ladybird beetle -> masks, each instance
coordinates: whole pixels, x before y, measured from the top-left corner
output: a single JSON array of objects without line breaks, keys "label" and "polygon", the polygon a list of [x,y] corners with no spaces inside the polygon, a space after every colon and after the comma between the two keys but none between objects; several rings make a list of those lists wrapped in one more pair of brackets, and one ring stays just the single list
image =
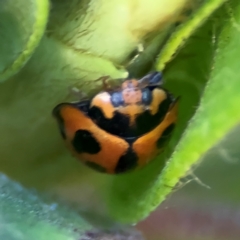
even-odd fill
[{"label": "ladybird beetle", "polygon": [[89,166],[99,171],[113,174],[116,173],[122,173],[143,166],[163,150],[164,144],[169,138],[173,130],[177,118],[178,100],[173,97],[170,93],[161,87],[162,83],[162,77],[160,72],[155,72],[145,76],[141,80],[133,79],[125,79],[119,89],[101,92],[90,99],[74,103],[61,103],[54,108],[53,114],[57,121],[61,134],[67,145],[75,157],[81,160]]}]

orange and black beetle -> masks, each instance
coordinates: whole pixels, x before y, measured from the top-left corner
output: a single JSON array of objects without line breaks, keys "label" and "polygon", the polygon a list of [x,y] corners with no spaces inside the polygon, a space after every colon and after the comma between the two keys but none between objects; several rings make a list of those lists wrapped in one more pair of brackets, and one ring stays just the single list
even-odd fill
[{"label": "orange and black beetle", "polygon": [[63,138],[74,156],[81,160],[86,164],[99,171],[113,174],[116,173],[121,173],[143,166],[163,150],[164,143],[169,139],[177,119],[177,110],[178,106],[177,101],[170,93],[161,87],[162,83],[162,77],[160,72],[155,72],[145,76],[141,80],[133,79],[126,79],[118,90],[101,92],[89,100],[86,100],[75,103],[62,103],[54,107],[53,114],[57,121]]}]

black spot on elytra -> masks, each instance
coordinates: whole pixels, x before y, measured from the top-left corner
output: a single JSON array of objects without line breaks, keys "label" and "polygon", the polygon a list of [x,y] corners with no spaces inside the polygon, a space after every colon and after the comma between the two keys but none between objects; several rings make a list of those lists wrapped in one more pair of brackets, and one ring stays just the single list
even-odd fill
[{"label": "black spot on elytra", "polygon": [[77,130],[75,134],[73,141],[72,139],[72,144],[75,150],[79,153],[85,153],[94,154],[98,153],[101,149],[100,145],[89,131],[85,130]]},{"label": "black spot on elytra", "polygon": [[158,140],[157,142],[157,146],[159,149],[163,147],[166,142],[170,137],[174,129],[175,125],[174,123],[173,123],[169,125],[164,131],[161,136]]},{"label": "black spot on elytra", "polygon": [[119,158],[117,165],[115,169],[115,173],[122,173],[130,170],[135,168],[137,165],[138,160],[138,156],[136,154],[132,149],[133,148],[129,147],[126,153]]},{"label": "black spot on elytra", "polygon": [[93,106],[93,107],[89,109],[89,113],[88,114],[89,116],[95,123],[97,125],[102,129],[114,135],[121,136],[128,136],[129,132],[129,124],[130,122],[129,117],[126,116],[115,111],[113,117],[110,119],[106,118],[101,110],[97,107]]},{"label": "black spot on elytra", "polygon": [[157,113],[154,115],[151,114],[149,110],[147,110],[136,118],[136,125],[137,133],[136,133],[138,136],[146,133],[150,131],[160,124],[163,120],[168,111],[171,104],[172,104],[172,100],[168,95],[167,98],[160,103],[162,104],[159,105]]},{"label": "black spot on elytra", "polygon": [[86,165],[91,168],[99,172],[105,173],[106,171],[106,169],[105,168],[101,166],[96,163],[88,161],[84,163],[86,164]]}]

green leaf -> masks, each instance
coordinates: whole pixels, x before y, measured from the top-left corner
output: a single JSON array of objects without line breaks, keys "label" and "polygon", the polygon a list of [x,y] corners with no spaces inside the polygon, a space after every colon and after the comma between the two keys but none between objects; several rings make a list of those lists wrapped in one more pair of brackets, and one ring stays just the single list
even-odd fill
[{"label": "green leaf", "polygon": [[1,34],[0,43],[0,81],[5,80],[13,75],[19,71],[24,65],[31,56],[38,45],[44,33],[44,32],[48,18],[49,6],[49,0],[25,0],[21,1],[9,0],[7,1],[0,1],[0,36]]},{"label": "green leaf", "polygon": [[84,220],[75,212],[56,203],[45,203],[37,194],[25,189],[20,185],[12,181],[2,174],[0,176],[0,216],[1,224],[0,239],[19,240],[24,239],[28,240],[32,239],[45,240],[43,239],[70,240],[79,239],[85,236],[86,231],[92,230],[91,225]]},{"label": "green leaf", "polygon": [[[15,56],[10,63],[3,63],[9,69],[9,76],[19,71],[12,79],[3,83],[0,88],[1,136],[0,140],[1,150],[1,170],[27,185],[56,192],[62,187],[63,191],[59,194],[64,195],[64,187],[75,185],[74,194],[81,191],[78,184],[82,182],[84,171],[86,176],[90,171],[85,170],[81,165],[73,160],[63,146],[50,113],[54,106],[67,98],[69,88],[79,86],[87,93],[91,92],[91,88],[85,84],[103,75],[109,75],[113,77],[124,77],[127,73],[118,66],[126,61],[139,42],[150,34],[158,32],[160,27],[165,20],[170,22],[174,19],[175,13],[171,7],[166,9],[162,8],[165,3],[161,1],[144,2],[140,7],[136,17],[133,13],[136,8],[119,1],[113,4],[109,1],[102,1],[99,8],[99,1],[92,1],[90,5],[87,1],[74,1],[70,3],[56,0],[52,2],[53,9],[50,16],[47,30],[32,55],[35,44],[21,56],[28,56],[19,60]],[[169,90],[182,98],[180,106],[178,126],[166,152],[161,156],[143,169],[135,172],[120,176],[100,176],[92,173],[92,184],[97,188],[104,188],[106,182],[112,182],[109,199],[110,213],[116,220],[124,222],[136,222],[145,217],[161,203],[179,180],[204,153],[224,136],[237,122],[238,114],[231,115],[236,110],[237,100],[237,80],[236,67],[226,54],[229,46],[235,37],[224,43],[224,32],[220,35],[219,50],[216,54],[215,68],[212,74],[198,110],[176,150],[169,161],[165,164],[197,106],[202,90],[211,71],[213,54],[212,37],[209,33],[210,20],[191,40],[174,61],[168,64],[164,74]],[[236,30],[237,11],[239,5],[234,6],[235,19],[230,19],[228,23],[225,13],[219,21],[222,25],[226,36]],[[109,24],[119,12],[119,4],[127,15],[123,14],[118,23],[125,31],[119,31],[119,27]],[[168,0],[169,7],[173,2],[180,3],[176,11],[179,12],[184,1]],[[171,14],[168,20],[159,18],[169,9]],[[237,50],[237,40],[232,53],[235,57],[234,62],[236,62]],[[43,31],[41,25],[36,28],[36,33]],[[156,19],[147,17],[154,11]],[[20,69],[32,53],[31,58],[24,67]],[[99,84],[94,82],[94,88],[99,90]],[[231,81],[231,85],[226,87],[226,80]],[[212,3],[218,0],[212,0],[205,3]],[[1,18],[1,22],[6,22],[5,18]],[[15,16],[14,12],[8,15]],[[231,121],[226,120],[231,116]],[[119,39],[116,45],[115,39]],[[194,59],[190,55],[196,55]],[[109,190],[105,188],[102,192]],[[161,9],[165,10],[160,14]]]},{"label": "green leaf", "polygon": [[191,19],[186,22],[186,23],[181,25],[171,36],[168,40],[168,41],[162,50],[161,50],[156,67],[159,70],[163,70],[168,62],[173,59],[176,54],[180,48],[184,45],[185,41],[204,23],[213,12],[223,4],[226,0],[212,0],[208,1],[204,1],[206,2],[192,15]]},{"label": "green leaf", "polygon": [[[217,18],[219,25],[223,24],[217,45],[218,50],[214,52],[214,66],[213,63],[213,54],[212,37],[209,32],[213,26],[218,27],[214,21],[216,17],[212,19],[188,42],[186,47],[171,64],[167,67],[166,74],[167,85],[177,94],[181,96],[181,104],[179,114],[179,122],[170,145],[174,148],[191,115],[197,107],[197,110],[187,127],[171,157],[168,151],[165,156],[159,157],[149,166],[138,172],[114,178],[110,199],[110,207],[112,215],[116,218],[124,222],[136,222],[145,217],[160,204],[173,189],[180,179],[187,175],[190,170],[207,151],[216,144],[235,126],[239,123],[240,116],[239,109],[239,93],[240,86],[238,78],[238,74],[239,68],[237,59],[239,55],[239,33],[235,27],[238,26],[240,5],[235,2],[234,9],[235,19],[233,25],[233,21],[226,12],[219,12],[221,18]],[[211,75],[210,76],[198,107],[198,99],[204,87],[207,75]],[[163,161],[169,158],[166,164]],[[195,54],[195,58],[190,56]],[[226,16],[229,18],[226,22]]]},{"label": "green leaf", "polygon": [[11,180],[4,175],[0,173],[0,219],[1,223],[0,234],[0,239],[13,240],[33,240],[31,239],[43,240],[48,239],[55,240],[104,239],[122,239],[143,240],[142,235],[137,231],[131,228],[118,228],[116,227],[110,231],[108,230],[102,230],[98,229],[82,218],[83,213],[79,211],[79,207],[77,210],[52,201],[48,196],[41,197],[34,191],[27,190],[19,184]]}]

